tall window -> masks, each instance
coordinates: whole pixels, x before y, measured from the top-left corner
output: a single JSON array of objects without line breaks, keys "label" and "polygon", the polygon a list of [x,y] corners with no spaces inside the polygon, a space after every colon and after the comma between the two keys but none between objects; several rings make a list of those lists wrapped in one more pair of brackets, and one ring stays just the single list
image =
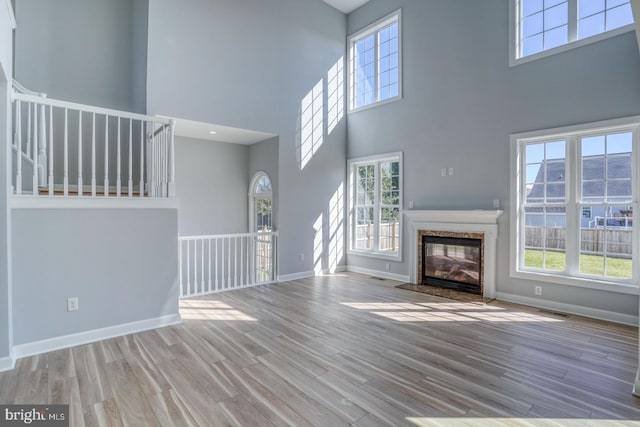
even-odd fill
[{"label": "tall window", "polygon": [[349,38],[350,60],[349,59],[350,96],[349,101],[350,111],[380,102],[396,99],[401,96],[401,68],[400,53],[401,49],[400,34],[400,9],[390,15],[373,24]]},{"label": "tall window", "polygon": [[395,153],[386,155],[350,160],[349,164],[350,182],[350,251],[354,253],[397,259],[401,258],[401,228],[400,213],[402,198],[402,153]]},{"label": "tall window", "polygon": [[[633,17],[630,0],[512,0],[515,33],[512,37],[517,42],[513,53],[516,60],[521,58],[546,56],[543,52],[551,53],[560,50],[565,50],[561,46],[569,47],[600,39],[592,37],[599,35],[614,35],[632,29]],[[608,33],[618,28],[618,32]]]},{"label": "tall window", "polygon": [[515,209],[512,218],[512,241],[516,246],[512,263],[512,274],[529,273],[541,280],[549,279],[563,283],[559,278],[566,277],[565,283],[580,284],[570,279],[580,279],[630,285],[637,282],[638,273],[634,268],[638,238],[633,218],[638,200],[637,169],[638,133],[640,129],[640,117],[512,136],[514,169],[519,182],[512,189],[512,198]]},{"label": "tall window", "polygon": [[272,231],[272,190],[271,181],[265,172],[258,172],[252,180],[250,195],[250,228],[251,232],[268,232]]}]

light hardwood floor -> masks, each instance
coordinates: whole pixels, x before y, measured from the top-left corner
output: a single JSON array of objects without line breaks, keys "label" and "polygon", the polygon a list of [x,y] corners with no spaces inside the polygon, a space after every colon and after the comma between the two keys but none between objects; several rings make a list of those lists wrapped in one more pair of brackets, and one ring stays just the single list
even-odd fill
[{"label": "light hardwood floor", "polygon": [[0,403],[70,403],[72,426],[218,426],[361,426],[592,425],[639,425],[640,400],[630,395],[638,359],[637,328],[546,312],[496,301],[486,306],[457,302],[394,288],[395,283],[352,274],[339,274],[184,300],[180,303],[183,324],[18,360],[16,369],[0,374]]}]

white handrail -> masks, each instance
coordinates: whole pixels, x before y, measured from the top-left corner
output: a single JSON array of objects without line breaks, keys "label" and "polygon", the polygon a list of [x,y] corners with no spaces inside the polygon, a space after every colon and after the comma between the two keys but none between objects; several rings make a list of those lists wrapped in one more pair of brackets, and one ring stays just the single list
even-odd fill
[{"label": "white handrail", "polygon": [[19,100],[33,103],[61,108],[66,108],[72,110],[81,110],[85,113],[94,113],[100,115],[104,115],[117,116],[121,118],[143,121],[151,121],[168,125],[171,123],[171,119],[128,112],[120,110],[111,109],[83,104],[65,101],[63,101],[26,94],[13,92],[12,95],[12,101]]},{"label": "white handrail", "polygon": [[277,231],[269,232],[245,233],[230,234],[210,235],[203,235],[183,236],[179,236],[179,240],[185,241],[188,240],[214,239],[225,238],[248,237],[257,236],[262,236],[277,235]]},{"label": "white handrail", "polygon": [[26,88],[16,80],[13,80],[12,83],[14,90],[15,90],[21,93],[40,97],[45,97],[48,96],[44,93],[42,93],[30,90]]},{"label": "white handrail", "polygon": [[[22,158],[24,162],[28,165],[32,167],[33,165],[33,160],[29,157],[23,152],[22,154]],[[16,145],[12,145],[12,150],[19,156],[21,155],[19,154],[18,153],[18,148]],[[21,169],[22,168],[21,166],[17,169]]]}]

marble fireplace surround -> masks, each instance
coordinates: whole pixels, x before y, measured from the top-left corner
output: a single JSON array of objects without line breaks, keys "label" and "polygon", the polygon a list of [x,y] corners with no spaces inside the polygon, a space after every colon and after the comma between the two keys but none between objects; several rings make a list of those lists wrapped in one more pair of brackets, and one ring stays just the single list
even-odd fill
[{"label": "marble fireplace surround", "polygon": [[408,257],[410,272],[410,283],[415,284],[419,283],[418,269],[419,259],[421,255],[421,236],[425,231],[432,232],[467,233],[482,234],[484,243],[483,256],[483,296],[487,298],[495,298],[496,290],[495,276],[496,270],[498,219],[503,211],[497,210],[409,210],[403,212],[408,223],[409,243]]}]

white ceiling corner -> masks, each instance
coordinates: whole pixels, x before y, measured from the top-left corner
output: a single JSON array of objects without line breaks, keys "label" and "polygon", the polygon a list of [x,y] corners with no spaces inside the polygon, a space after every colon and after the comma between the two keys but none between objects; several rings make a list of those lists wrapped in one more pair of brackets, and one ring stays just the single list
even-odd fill
[{"label": "white ceiling corner", "polygon": [[[278,135],[268,133],[231,127],[189,120],[183,119],[175,118],[175,136],[184,137],[203,140],[237,144],[250,145],[276,137]],[[212,130],[216,134],[211,134]]]},{"label": "white ceiling corner", "polygon": [[323,0],[328,4],[346,14],[350,13],[361,6],[370,1],[371,0]]}]

